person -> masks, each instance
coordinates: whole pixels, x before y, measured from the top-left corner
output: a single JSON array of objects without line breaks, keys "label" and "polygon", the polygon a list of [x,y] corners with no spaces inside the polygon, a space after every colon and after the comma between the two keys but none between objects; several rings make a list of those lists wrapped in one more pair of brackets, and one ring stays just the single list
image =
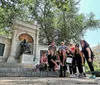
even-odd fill
[{"label": "person", "polygon": [[[76,57],[74,56],[75,50],[75,46],[73,44],[69,44],[68,48],[72,56],[72,62],[69,68],[71,74],[70,77],[72,78],[76,78],[77,76],[76,61]],[[67,55],[68,55],[68,54],[67,53]]]},{"label": "person", "polygon": [[[73,77],[73,69],[72,60],[69,64],[67,61],[68,68],[69,66],[70,77]],[[67,60],[69,58],[67,57],[72,58],[73,61],[73,53],[69,50],[71,49],[66,49]]]},{"label": "person", "polygon": [[56,57],[53,50],[51,50],[53,49],[49,50],[48,58],[49,70],[50,72],[51,70],[55,71],[58,66],[56,61]]},{"label": "person", "polygon": [[77,74],[76,63],[76,58],[73,54],[72,64],[72,68],[73,74],[69,77],[76,78],[77,78]]},{"label": "person", "polygon": [[81,40],[80,43],[82,47],[82,51],[84,55],[88,65],[92,74],[90,78],[95,79],[97,77],[95,75],[93,63],[94,55],[89,45],[85,40]]},{"label": "person", "polygon": [[48,54],[50,54],[50,50],[53,50],[54,51],[54,55],[56,55],[56,53],[57,49],[54,41],[52,41],[49,46],[48,49]]},{"label": "person", "polygon": [[47,70],[48,60],[46,54],[46,52],[42,52],[42,57],[41,55],[40,63],[45,67],[42,67],[46,70]]},{"label": "person", "polygon": [[40,59],[40,64],[36,66],[36,69],[39,69],[41,71],[47,70],[48,64],[48,60],[46,54],[45,50],[44,52],[43,50],[42,55]]},{"label": "person", "polygon": [[77,77],[82,78],[84,77],[83,69],[84,61],[83,53],[80,51],[79,47],[79,44],[76,44],[75,47],[75,51],[74,55],[76,59],[76,64],[78,68],[79,74],[79,76]]},{"label": "person", "polygon": [[66,75],[66,69],[67,71],[66,63],[66,59],[67,55],[66,57],[66,52],[62,51],[64,50],[59,49],[58,54],[60,62],[60,75],[58,76],[63,77],[67,76]]},{"label": "person", "polygon": [[75,45],[71,44],[69,44],[69,48],[72,53],[74,54],[75,50]]},{"label": "person", "polygon": [[61,47],[60,45],[59,49],[64,50],[66,50],[67,47],[64,42],[61,42]]}]

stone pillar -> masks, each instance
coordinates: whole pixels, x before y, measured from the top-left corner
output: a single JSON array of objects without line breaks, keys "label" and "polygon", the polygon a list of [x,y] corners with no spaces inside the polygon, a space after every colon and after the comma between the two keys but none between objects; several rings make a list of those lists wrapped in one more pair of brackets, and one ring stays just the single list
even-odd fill
[{"label": "stone pillar", "polygon": [[12,40],[11,50],[10,55],[7,61],[7,63],[18,63],[18,60],[16,58],[16,41],[17,29],[14,29]]},{"label": "stone pillar", "polygon": [[36,49],[35,47],[36,51],[36,59],[39,59],[40,55],[41,54],[38,54],[39,49],[38,48],[38,42],[39,38],[38,40],[39,33],[37,31],[36,40]]},{"label": "stone pillar", "polygon": [[37,58],[38,59],[39,56],[38,51],[38,40],[39,32],[37,28],[37,27],[36,25],[36,30],[35,39],[34,46],[35,44],[34,49],[35,47],[34,56],[34,60],[33,58],[34,62]]}]

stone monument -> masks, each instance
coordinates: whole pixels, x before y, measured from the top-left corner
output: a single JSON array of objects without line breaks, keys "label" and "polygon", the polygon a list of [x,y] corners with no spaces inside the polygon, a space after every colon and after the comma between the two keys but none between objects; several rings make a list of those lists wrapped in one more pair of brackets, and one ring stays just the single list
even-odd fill
[{"label": "stone monument", "polygon": [[[24,22],[19,21],[15,21],[13,25],[13,33],[12,31],[13,35],[12,38],[12,42],[11,46],[10,55],[7,61],[7,63],[33,63],[38,55],[38,41],[39,31],[39,27],[36,25],[31,25]],[[23,41],[24,39],[27,43],[27,47],[29,46],[29,49],[30,50],[26,50],[25,52],[22,52],[21,42]],[[27,49],[28,49],[28,48],[25,48]]]}]

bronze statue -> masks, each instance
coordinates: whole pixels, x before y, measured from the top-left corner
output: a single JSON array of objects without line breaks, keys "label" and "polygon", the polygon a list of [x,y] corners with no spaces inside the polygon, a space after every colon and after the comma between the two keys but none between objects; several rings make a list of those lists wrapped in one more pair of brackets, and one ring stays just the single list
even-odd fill
[{"label": "bronze statue", "polygon": [[30,49],[30,45],[29,44],[26,40],[25,38],[20,44],[21,48],[21,54],[25,53],[26,54],[30,54],[31,53]]}]

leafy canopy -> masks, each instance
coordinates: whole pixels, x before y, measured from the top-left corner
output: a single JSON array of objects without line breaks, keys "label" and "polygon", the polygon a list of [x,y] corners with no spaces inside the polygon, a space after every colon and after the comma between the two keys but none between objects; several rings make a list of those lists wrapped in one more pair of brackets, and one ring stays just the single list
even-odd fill
[{"label": "leafy canopy", "polygon": [[95,19],[95,15],[93,13],[87,14],[86,15],[82,13],[81,15],[79,12],[79,4],[80,0],[0,0],[0,34],[8,37],[12,30],[11,25],[12,27],[12,22],[17,19],[23,21],[33,24],[36,20],[40,27],[40,40],[39,40],[41,44],[46,44],[50,41],[53,40],[59,45],[61,41],[66,41],[66,43],[73,42],[71,41],[77,42],[79,41],[86,31],[87,29],[91,29],[93,30],[100,27],[100,25],[99,20]]}]

